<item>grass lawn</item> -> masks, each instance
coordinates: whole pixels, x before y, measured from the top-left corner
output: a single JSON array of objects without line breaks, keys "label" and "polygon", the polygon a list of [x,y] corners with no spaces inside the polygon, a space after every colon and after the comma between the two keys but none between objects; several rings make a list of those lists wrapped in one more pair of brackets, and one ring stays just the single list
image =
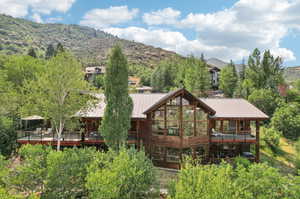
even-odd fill
[{"label": "grass lawn", "polygon": [[294,164],[296,155],[296,151],[294,146],[295,144],[296,143],[285,138],[280,138],[280,143],[278,147],[278,148],[272,150],[270,147],[262,147],[261,154],[261,162],[266,162],[270,165],[274,167],[279,168],[282,173],[285,174],[296,174],[296,170]]}]

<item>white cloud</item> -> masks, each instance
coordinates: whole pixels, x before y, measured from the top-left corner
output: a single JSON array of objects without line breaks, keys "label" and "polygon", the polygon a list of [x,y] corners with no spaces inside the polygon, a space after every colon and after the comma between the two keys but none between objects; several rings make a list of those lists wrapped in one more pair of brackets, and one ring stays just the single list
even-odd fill
[{"label": "white cloud", "polygon": [[213,45],[215,46],[206,45],[200,41],[196,39],[197,40],[188,40],[182,33],[178,32],[168,31],[160,29],[152,30],[136,27],[130,27],[126,28],[108,28],[103,30],[124,39],[132,40],[154,46],[163,48],[167,50],[173,51],[183,55],[191,55],[200,56],[202,52],[212,57],[217,57],[223,59],[223,60],[238,59],[247,55],[249,55],[249,51],[239,48],[229,48],[225,46],[221,46]]},{"label": "white cloud", "polygon": [[111,7],[106,9],[95,9],[88,11],[80,22],[81,25],[84,25],[93,27],[98,29],[103,28],[110,27],[108,26],[124,23],[129,21],[136,17],[139,11],[139,10],[135,8],[130,10],[129,10],[127,6],[119,6],[115,7]]},{"label": "white cloud", "polygon": [[[281,47],[280,44],[281,40],[287,35],[289,30],[297,25],[299,27],[300,23],[295,21],[300,19],[300,14],[298,11],[290,12],[297,4],[300,9],[300,1],[296,1],[280,0],[239,0],[232,8],[217,12],[205,14],[199,13],[192,13],[182,20],[177,22],[177,27],[194,29],[198,34],[198,40],[206,45],[211,46],[217,45],[221,46],[225,46],[230,49],[239,48],[250,51],[257,47],[263,50],[268,49],[287,60],[294,60],[295,56],[291,50]],[[292,24],[291,21],[296,22],[296,24]]]},{"label": "white cloud", "polygon": [[35,22],[39,23],[43,23],[43,20],[39,14],[36,13],[31,16],[31,17]]},{"label": "white cloud", "polygon": [[29,11],[30,11],[34,14],[42,14],[47,15],[54,11],[61,12],[65,13],[64,12],[68,11],[71,7],[75,0],[0,0],[0,13],[2,13],[13,16],[14,17],[24,17],[28,15]]},{"label": "white cloud", "polygon": [[164,9],[148,13],[145,13],[143,16],[143,20],[146,24],[151,25],[169,24],[175,24],[181,13],[180,11],[172,9],[173,8],[166,8]]}]

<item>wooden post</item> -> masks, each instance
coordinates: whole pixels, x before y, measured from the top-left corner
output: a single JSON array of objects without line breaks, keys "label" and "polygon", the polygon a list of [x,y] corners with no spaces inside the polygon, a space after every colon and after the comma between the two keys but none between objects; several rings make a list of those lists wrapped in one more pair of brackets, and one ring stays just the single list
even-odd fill
[{"label": "wooden post", "polygon": [[197,131],[196,124],[197,126],[196,115],[196,109],[197,111],[196,107],[197,105],[198,104],[194,103],[193,108],[194,116],[193,114],[194,118],[194,136],[197,136]]},{"label": "wooden post", "polygon": [[[167,129],[167,106],[165,103],[164,108],[164,125],[165,129]],[[164,131],[164,136],[167,136],[167,132],[169,130]]]},{"label": "wooden post", "polygon": [[221,122],[220,129],[221,133],[223,133],[224,128],[223,124],[223,120],[219,121]]},{"label": "wooden post", "polygon": [[139,137],[140,129],[140,122],[141,121],[137,120],[136,125],[136,133],[137,145],[137,149],[140,150],[140,141]]},{"label": "wooden post", "polygon": [[259,155],[260,151],[260,145],[259,138],[260,140],[259,135],[259,130],[260,124],[258,120],[256,120],[256,145],[255,149],[256,153],[256,157],[255,158],[256,162],[259,162],[260,160],[260,153]]}]

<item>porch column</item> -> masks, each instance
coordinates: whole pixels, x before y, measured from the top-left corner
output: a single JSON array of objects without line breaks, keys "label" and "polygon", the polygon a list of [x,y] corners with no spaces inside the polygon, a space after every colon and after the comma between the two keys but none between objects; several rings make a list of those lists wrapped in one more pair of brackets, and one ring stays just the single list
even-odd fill
[{"label": "porch column", "polygon": [[260,161],[260,153],[259,155],[260,151],[260,141],[259,143],[260,138],[259,137],[260,123],[257,119],[256,121],[256,144],[255,149],[256,153],[255,160],[257,163]]}]

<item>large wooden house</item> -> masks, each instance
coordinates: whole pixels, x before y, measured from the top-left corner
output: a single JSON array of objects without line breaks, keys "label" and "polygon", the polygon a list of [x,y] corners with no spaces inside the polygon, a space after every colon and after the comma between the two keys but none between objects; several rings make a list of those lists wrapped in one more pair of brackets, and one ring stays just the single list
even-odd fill
[{"label": "large wooden house", "polygon": [[[180,163],[185,153],[195,158],[199,158],[204,162],[210,163],[219,162],[222,158],[229,159],[239,156],[244,156],[259,162],[259,127],[262,120],[268,119],[268,116],[244,99],[226,99],[198,98],[193,95],[183,88],[175,91],[168,93],[130,94],[134,104],[131,120],[131,129],[129,130],[128,143],[134,145],[138,148],[143,146],[146,152],[152,159],[155,165],[164,167],[175,168],[179,168]],[[82,125],[81,131],[71,132],[65,132],[61,142],[62,146],[95,146],[100,147],[104,145],[104,138],[98,132],[99,125],[104,114],[105,102],[103,93],[95,96],[100,99],[96,107],[86,112],[78,112]],[[38,128],[33,131],[22,131],[22,135],[17,141],[22,144],[29,143],[36,144],[38,143],[52,145],[56,145],[56,135],[48,125],[48,128]],[[27,123],[41,124],[45,124],[40,117],[34,117],[39,120],[31,120],[31,118],[26,118]]]}]

